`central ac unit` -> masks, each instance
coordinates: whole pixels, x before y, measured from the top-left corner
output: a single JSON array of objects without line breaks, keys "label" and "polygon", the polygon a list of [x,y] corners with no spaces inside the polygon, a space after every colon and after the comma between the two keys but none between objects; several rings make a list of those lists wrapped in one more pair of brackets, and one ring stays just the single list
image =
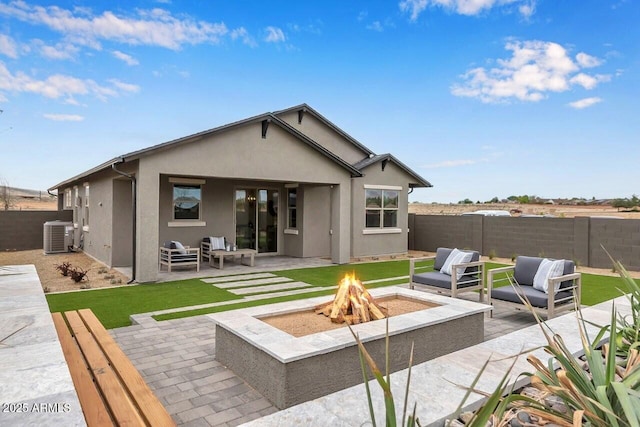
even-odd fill
[{"label": "central ac unit", "polygon": [[57,221],[49,221],[44,223],[43,238],[43,244],[45,254],[67,252],[73,247],[73,235],[74,231],[72,222],[68,222],[56,220]]}]

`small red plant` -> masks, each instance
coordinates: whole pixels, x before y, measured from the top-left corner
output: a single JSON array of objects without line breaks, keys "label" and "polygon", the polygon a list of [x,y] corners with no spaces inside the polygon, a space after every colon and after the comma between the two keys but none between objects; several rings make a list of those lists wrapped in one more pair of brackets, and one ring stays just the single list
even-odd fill
[{"label": "small red plant", "polygon": [[60,273],[64,276],[68,276],[71,270],[71,266],[70,262],[63,262],[55,267],[56,269],[60,271]]},{"label": "small red plant", "polygon": [[88,270],[82,270],[84,269],[77,267],[79,268],[74,268],[69,271],[72,280],[73,280],[77,283],[81,282],[83,280],[87,277]]}]

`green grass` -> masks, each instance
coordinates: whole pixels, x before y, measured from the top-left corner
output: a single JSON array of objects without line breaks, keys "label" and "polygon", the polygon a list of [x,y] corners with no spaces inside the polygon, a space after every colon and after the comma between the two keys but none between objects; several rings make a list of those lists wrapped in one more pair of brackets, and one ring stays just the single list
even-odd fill
[{"label": "green grass", "polygon": [[[90,291],[46,295],[51,312],[71,310],[90,307],[106,328],[112,328],[130,325],[129,315],[134,314],[218,302],[241,300],[241,297],[196,279],[189,280],[132,286]],[[335,290],[329,287],[335,286],[346,273],[354,273],[360,280],[367,281],[409,275],[409,261],[395,261],[379,262],[277,271],[272,273],[296,281],[303,281],[314,286],[330,288],[325,290],[253,301],[245,301],[213,307],[154,316],[155,320],[166,320],[205,314],[241,308],[333,294]],[[582,273],[582,304],[593,305],[620,296],[622,291],[628,291],[628,287],[620,277],[603,276]],[[407,282],[406,278],[397,280],[368,284],[368,288],[384,287]],[[486,269],[501,267],[505,265],[489,262]]]},{"label": "green grass", "polygon": [[51,312],[56,312],[86,308],[90,308],[96,315],[107,329],[130,325],[129,315],[172,308],[190,306],[230,300],[242,298],[225,290],[214,287],[197,279],[179,281],[154,284],[147,284],[89,291],[54,294],[50,294],[46,296]]},{"label": "green grass", "polygon": [[[329,288],[331,289],[300,294],[277,297],[260,300],[248,301],[225,305],[194,310],[184,311],[153,316],[155,320],[161,321],[207,314],[262,305],[289,301],[326,295],[332,295],[336,292],[334,288]],[[402,280],[387,281],[379,283],[368,284],[366,288],[370,289],[406,283],[407,279],[400,279]]]},{"label": "green grass", "polygon": [[296,281],[303,281],[314,286],[335,286],[346,273],[355,273],[356,277],[363,281],[373,280],[392,277],[405,276],[409,274],[409,261],[403,260],[401,261],[394,261],[378,262],[357,264],[339,265],[324,267],[309,268],[277,271],[272,273],[280,276],[289,278]]}]

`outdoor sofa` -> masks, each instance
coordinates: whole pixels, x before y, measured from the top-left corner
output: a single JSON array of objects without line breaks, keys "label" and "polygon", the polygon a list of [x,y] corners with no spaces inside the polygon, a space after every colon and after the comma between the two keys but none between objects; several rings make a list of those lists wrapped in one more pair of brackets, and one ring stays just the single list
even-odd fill
[{"label": "outdoor sofa", "polygon": [[[410,259],[410,288],[413,289],[417,286],[448,295],[455,298],[461,293],[465,292],[478,291],[480,302],[484,301],[484,277],[485,271],[484,262],[480,260],[480,254],[476,251],[461,250],[448,248],[437,248],[435,256],[422,257]],[[454,251],[465,253],[467,258],[462,262],[455,261],[450,264],[450,274],[444,271],[448,260]],[[433,260],[433,264],[427,265],[427,271],[418,272],[425,268],[416,264],[428,260]]]},{"label": "outdoor sofa", "polygon": [[[544,259],[540,257],[518,256],[513,266],[492,269],[488,271],[487,290],[490,303],[510,306],[519,310],[526,308],[519,295],[526,297],[536,312],[545,315],[549,320],[559,313],[570,310],[580,304],[581,292],[581,274],[575,272],[575,263],[570,260],[559,260],[564,264],[556,277],[541,277],[546,280],[547,291],[534,287],[534,280]],[[500,287],[495,287],[498,283],[506,281],[513,282],[513,284]],[[553,292],[558,285],[558,293]]]}]

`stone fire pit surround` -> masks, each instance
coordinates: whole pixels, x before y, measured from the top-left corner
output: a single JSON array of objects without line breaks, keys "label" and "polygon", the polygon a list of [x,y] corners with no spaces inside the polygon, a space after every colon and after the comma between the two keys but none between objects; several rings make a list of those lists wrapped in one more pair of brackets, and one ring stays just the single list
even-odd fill
[{"label": "stone fire pit surround", "polygon": [[[260,320],[265,317],[315,309],[317,305],[329,301],[333,295],[236,310],[208,315],[216,324],[216,359],[243,378],[280,409],[292,406],[363,382],[356,344],[347,327],[296,338]],[[369,290],[375,299],[400,297],[424,301],[440,305],[428,309],[391,317],[389,323],[391,371],[395,372],[408,366],[411,342],[415,342],[414,365],[481,342],[484,338],[484,313],[492,309],[487,305],[399,287],[388,287]],[[386,324],[385,319],[354,325],[353,329],[360,337],[374,358],[383,365]]]}]

